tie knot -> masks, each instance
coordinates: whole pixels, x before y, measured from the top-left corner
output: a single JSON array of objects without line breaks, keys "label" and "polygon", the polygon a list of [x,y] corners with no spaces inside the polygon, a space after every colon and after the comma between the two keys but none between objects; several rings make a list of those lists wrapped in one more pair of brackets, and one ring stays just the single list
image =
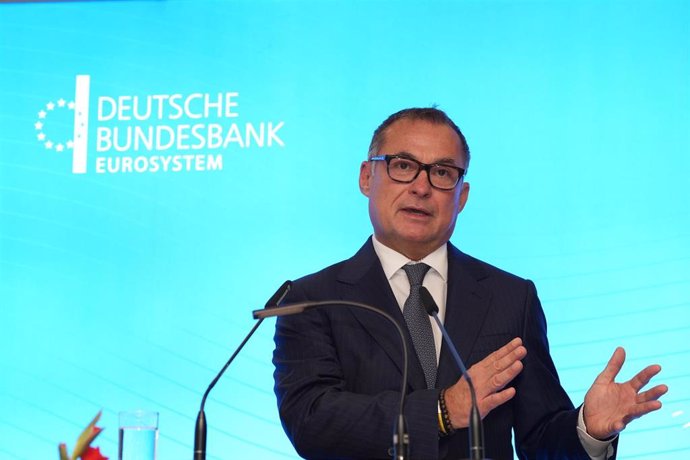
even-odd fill
[{"label": "tie knot", "polygon": [[402,267],[407,275],[411,286],[420,286],[426,274],[430,268],[427,264],[421,263],[414,264],[408,264]]}]

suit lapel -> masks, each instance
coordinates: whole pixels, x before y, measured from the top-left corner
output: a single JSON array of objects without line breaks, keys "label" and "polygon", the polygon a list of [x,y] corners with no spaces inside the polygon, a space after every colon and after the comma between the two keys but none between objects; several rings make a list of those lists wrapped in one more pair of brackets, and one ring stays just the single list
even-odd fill
[{"label": "suit lapel", "polygon": [[[426,388],[424,373],[415,352],[400,308],[395,298],[379,260],[375,252],[370,238],[355,256],[346,262],[338,276],[340,287],[339,295],[341,299],[361,302],[379,309],[393,317],[401,327],[405,335],[408,349],[408,386],[412,389],[421,389]],[[402,373],[403,369],[403,362],[399,335],[395,327],[383,317],[361,309],[352,308],[348,310],[378,343]]]},{"label": "suit lapel", "polygon": [[[449,242],[448,247],[448,277],[446,307],[444,324],[466,366],[469,366],[468,359],[484,323],[490,306],[491,294],[478,281],[487,276],[479,265],[474,263],[473,259],[461,252]],[[441,351],[437,382],[437,387],[442,388],[452,385],[461,376],[460,371],[451,354],[444,342]]]}]

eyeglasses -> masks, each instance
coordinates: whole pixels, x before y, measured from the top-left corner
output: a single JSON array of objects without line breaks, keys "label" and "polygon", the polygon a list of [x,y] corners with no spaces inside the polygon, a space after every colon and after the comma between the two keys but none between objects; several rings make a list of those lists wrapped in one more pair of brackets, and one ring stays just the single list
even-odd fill
[{"label": "eyeglasses", "polygon": [[429,182],[432,187],[443,190],[450,190],[454,189],[464,175],[466,171],[462,168],[442,163],[425,164],[407,156],[399,155],[381,155],[371,157],[369,161],[385,161],[387,165],[387,172],[389,177],[394,181],[402,183],[410,183],[414,181],[422,170],[426,171]]}]

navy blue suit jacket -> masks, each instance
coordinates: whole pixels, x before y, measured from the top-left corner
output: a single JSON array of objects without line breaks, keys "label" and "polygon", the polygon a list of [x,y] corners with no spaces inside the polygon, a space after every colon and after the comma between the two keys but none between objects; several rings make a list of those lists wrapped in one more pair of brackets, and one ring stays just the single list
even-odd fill
[{"label": "navy blue suit jacket", "polygon": [[[279,318],[276,324],[274,361],[275,367],[275,386],[282,423],[297,452],[305,458],[324,459],[357,458],[366,459],[391,458],[392,433],[398,407],[402,370],[400,342],[396,329],[381,316],[361,309],[340,307],[309,310],[303,314]],[[576,434],[577,411],[561,386],[548,349],[545,318],[533,283],[500,270],[463,253],[448,243],[449,260],[446,313],[444,323],[468,368],[515,337],[521,337],[528,351],[522,372],[512,383],[518,392],[511,401],[493,410],[484,420],[486,456],[495,460],[512,460],[511,429],[514,430],[516,452],[521,459],[588,459]],[[344,300],[362,302],[384,310],[404,325],[404,320],[370,239],[354,257],[296,281],[286,302],[328,300]],[[468,447],[467,430],[459,430],[452,436],[439,439],[437,412],[438,389],[452,386],[461,376],[448,349],[443,345],[440,357],[436,388],[427,390],[421,366],[414,352],[410,351],[410,368],[406,413],[412,459],[458,459],[467,457]],[[414,347],[408,334],[409,350]]]}]

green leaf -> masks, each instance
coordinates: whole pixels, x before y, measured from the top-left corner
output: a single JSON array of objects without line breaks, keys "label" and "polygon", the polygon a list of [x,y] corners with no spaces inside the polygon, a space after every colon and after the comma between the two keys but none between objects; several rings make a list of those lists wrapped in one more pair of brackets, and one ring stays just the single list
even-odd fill
[{"label": "green leaf", "polygon": [[94,418],[84,430],[80,435],[75,446],[72,456],[72,460],[78,459],[85,451],[89,447],[91,443],[100,433],[104,429],[96,427],[96,424],[101,417],[102,411],[99,411]]}]

